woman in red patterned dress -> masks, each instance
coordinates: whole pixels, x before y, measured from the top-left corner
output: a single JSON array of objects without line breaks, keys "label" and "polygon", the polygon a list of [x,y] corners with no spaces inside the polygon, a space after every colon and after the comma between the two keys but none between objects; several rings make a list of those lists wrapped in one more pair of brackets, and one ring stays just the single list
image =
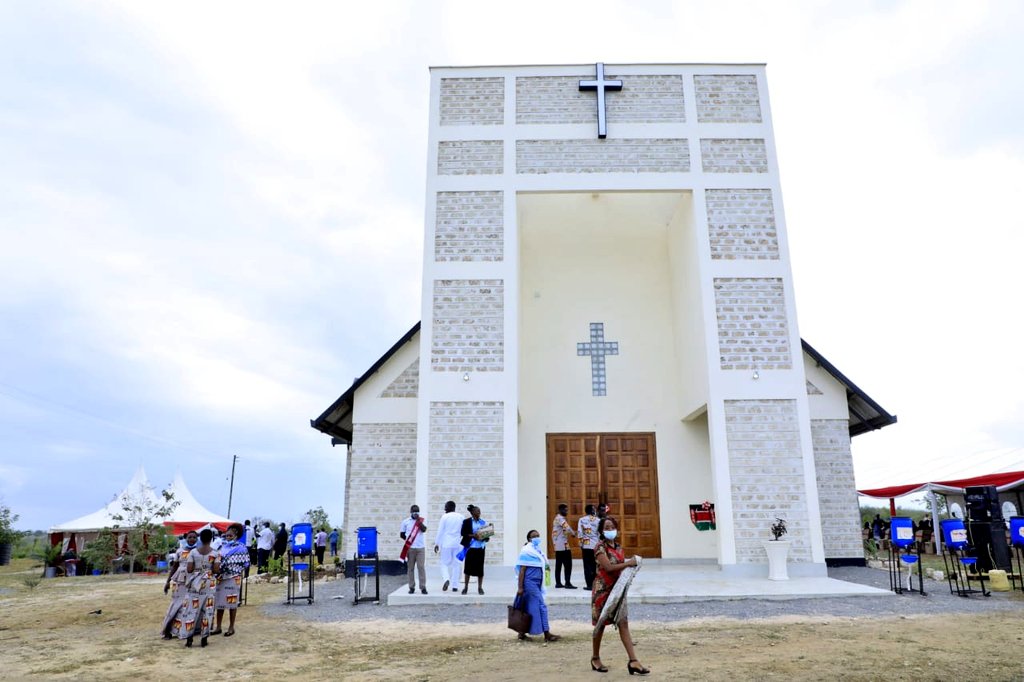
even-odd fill
[{"label": "woman in red patterned dress", "polygon": [[[606,620],[599,622],[603,608],[622,570],[638,564],[635,558],[625,559],[623,547],[617,542],[618,526],[614,517],[608,516],[601,520],[598,526],[599,541],[595,550],[597,569],[592,592],[592,623],[595,627],[592,643],[593,653],[591,664],[593,670],[599,672],[608,672],[608,668],[601,663],[600,648],[604,630],[607,624]],[[651,671],[641,664],[637,659],[629,629],[628,616],[625,602],[620,606],[618,628],[620,638],[629,657],[627,668],[631,675],[635,673],[646,675]]]}]

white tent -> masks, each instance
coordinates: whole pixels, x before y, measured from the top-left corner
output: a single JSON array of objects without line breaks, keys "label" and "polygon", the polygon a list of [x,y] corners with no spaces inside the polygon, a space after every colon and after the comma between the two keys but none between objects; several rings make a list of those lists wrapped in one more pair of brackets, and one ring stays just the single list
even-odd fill
[{"label": "white tent", "polygon": [[[123,513],[122,505],[125,498],[146,499],[156,504],[163,504],[161,497],[149,482],[143,467],[140,466],[127,486],[109,503],[95,512],[52,527],[49,533],[96,533],[102,529],[124,524],[113,517]],[[179,534],[211,524],[223,530],[232,522],[225,517],[210,511],[195,499],[179,471],[168,491],[173,494],[173,499],[179,503],[170,516],[162,521],[173,534]]]},{"label": "white tent", "polygon": [[210,511],[196,500],[188,488],[180,472],[177,472],[169,490],[173,495],[173,500],[179,502],[170,517],[163,523],[170,528],[174,534],[178,534],[197,529],[210,524],[224,531],[233,521],[225,517]]},{"label": "white tent", "polygon": [[50,533],[71,532],[83,533],[90,532],[97,532],[104,528],[109,528],[121,523],[113,517],[123,513],[122,504],[126,498],[148,498],[154,502],[158,501],[157,495],[149,482],[144,469],[140,466],[127,486],[112,500],[102,508],[92,513],[55,526],[50,528]]}]

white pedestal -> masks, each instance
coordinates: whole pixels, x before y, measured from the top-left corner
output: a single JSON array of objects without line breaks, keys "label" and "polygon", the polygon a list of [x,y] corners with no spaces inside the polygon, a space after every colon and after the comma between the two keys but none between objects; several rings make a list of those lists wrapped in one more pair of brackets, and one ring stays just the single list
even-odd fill
[{"label": "white pedestal", "polygon": [[773,580],[788,580],[787,558],[791,541],[785,540],[779,540],[777,541],[761,541],[764,547],[768,557],[769,570],[768,579]]}]

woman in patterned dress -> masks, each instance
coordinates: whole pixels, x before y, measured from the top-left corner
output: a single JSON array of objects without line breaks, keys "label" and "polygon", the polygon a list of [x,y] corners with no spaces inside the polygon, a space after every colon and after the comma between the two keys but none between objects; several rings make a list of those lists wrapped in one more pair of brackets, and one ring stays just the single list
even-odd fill
[{"label": "woman in patterned dress", "polygon": [[250,563],[248,551],[239,539],[245,531],[240,524],[235,523],[231,525],[225,533],[223,543],[220,549],[221,567],[215,592],[216,620],[216,628],[209,634],[220,634],[224,610],[229,611],[229,627],[224,633],[225,638],[233,635],[243,576]]},{"label": "woman in patterned dress", "polygon": [[214,615],[214,576],[219,569],[219,557],[210,544],[214,535],[209,528],[202,530],[199,535],[200,546],[189,552],[188,557],[185,561],[186,575],[183,586],[186,592],[186,597],[172,620],[170,633],[186,640],[186,647],[192,647],[194,636],[199,635],[201,647],[205,647]]},{"label": "woman in patterned dress", "polygon": [[[618,533],[617,521],[612,516],[607,516],[600,521],[598,528],[600,539],[595,550],[595,558],[597,565],[597,573],[594,580],[592,594],[592,625],[596,626],[592,641],[592,655],[591,664],[592,670],[599,672],[608,672],[608,668],[601,663],[600,646],[607,621],[599,621],[604,606],[622,570],[628,567],[638,565],[635,558],[625,559],[623,547],[616,541]],[[645,675],[651,671],[641,664],[637,659],[629,629],[626,603],[620,605],[618,628],[620,638],[629,657],[627,668],[631,675],[635,673]]]},{"label": "woman in patterned dress", "polygon": [[174,619],[187,596],[184,584],[187,575],[185,563],[189,553],[198,547],[198,534],[193,530],[185,534],[184,544],[180,544],[169,568],[167,580],[164,587],[164,594],[171,593],[171,601],[161,627],[163,639],[172,640],[171,627]]}]

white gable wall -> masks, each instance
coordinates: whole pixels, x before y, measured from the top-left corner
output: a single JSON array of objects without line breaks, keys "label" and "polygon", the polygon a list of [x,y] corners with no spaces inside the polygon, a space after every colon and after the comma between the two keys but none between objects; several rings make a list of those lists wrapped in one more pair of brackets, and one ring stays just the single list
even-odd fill
[{"label": "white gable wall", "polygon": [[825,556],[830,559],[859,559],[864,555],[860,521],[859,503],[856,488],[849,430],[849,415],[846,389],[808,355],[803,353],[803,362],[807,379],[812,434]]},{"label": "white gable wall", "polygon": [[[417,397],[380,398],[419,357],[418,335],[405,344],[375,373],[355,391],[353,414],[353,442],[348,456],[345,497],[345,532],[342,545],[343,556],[351,556],[355,550],[355,533],[357,528],[375,526],[381,534],[378,538],[378,550],[384,558],[397,558],[403,544],[398,535],[400,522],[407,516],[411,504],[417,503],[424,508],[424,502],[416,497],[416,436]],[[403,380],[401,384],[405,390],[411,387]],[[428,520],[437,516],[428,514]]]}]

